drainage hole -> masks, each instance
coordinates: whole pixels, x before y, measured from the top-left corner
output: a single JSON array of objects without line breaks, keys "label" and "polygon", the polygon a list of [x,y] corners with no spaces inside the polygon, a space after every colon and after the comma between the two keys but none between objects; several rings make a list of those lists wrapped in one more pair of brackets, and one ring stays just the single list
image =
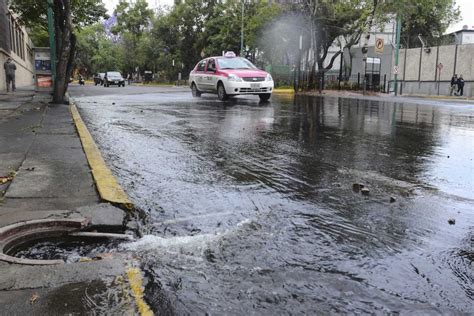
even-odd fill
[{"label": "drainage hole", "polygon": [[80,237],[63,236],[59,237],[53,237],[42,239],[38,239],[15,245],[8,250],[6,254],[19,258],[37,260],[62,260],[67,263],[71,263],[83,261],[90,259],[99,259],[117,251],[118,246],[123,240],[93,237]]}]

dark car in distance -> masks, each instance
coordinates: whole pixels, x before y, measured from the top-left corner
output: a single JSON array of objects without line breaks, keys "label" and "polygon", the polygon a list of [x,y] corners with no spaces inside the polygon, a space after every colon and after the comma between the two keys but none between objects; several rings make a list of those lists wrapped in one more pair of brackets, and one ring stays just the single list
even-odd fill
[{"label": "dark car in distance", "polygon": [[111,85],[115,85],[125,87],[125,80],[120,73],[121,72],[115,71],[110,71],[106,73],[104,77],[104,85],[105,87],[109,87]]}]

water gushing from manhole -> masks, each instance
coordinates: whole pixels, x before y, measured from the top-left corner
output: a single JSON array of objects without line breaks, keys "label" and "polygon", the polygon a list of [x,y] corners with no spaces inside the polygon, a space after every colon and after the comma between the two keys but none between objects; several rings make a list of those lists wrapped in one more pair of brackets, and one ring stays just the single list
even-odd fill
[{"label": "water gushing from manhole", "polygon": [[0,228],[0,260],[12,263],[35,265],[44,265],[76,262],[85,260],[87,261],[93,258],[100,258],[114,251],[120,242],[126,240],[133,240],[133,237],[128,235],[90,232],[79,232],[79,230],[85,228],[89,222],[87,219],[62,219],[60,220],[35,220],[18,223]]}]

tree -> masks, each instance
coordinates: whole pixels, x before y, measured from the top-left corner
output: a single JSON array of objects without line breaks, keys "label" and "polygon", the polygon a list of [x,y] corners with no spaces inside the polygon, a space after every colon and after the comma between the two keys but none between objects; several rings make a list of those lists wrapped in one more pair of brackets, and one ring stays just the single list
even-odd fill
[{"label": "tree", "polygon": [[[52,0],[52,8],[54,13],[55,49],[57,58],[56,67],[56,75],[53,94],[53,102],[58,103],[63,103],[71,71],[74,58],[76,40],[74,33],[75,29],[88,25],[96,21],[101,17],[106,17],[106,11],[101,0]],[[12,0],[10,4],[11,8],[15,11],[26,26],[34,28],[41,27],[47,29],[47,23],[46,16],[48,1],[24,0]]]},{"label": "tree", "polygon": [[[315,85],[315,77],[324,78],[324,73],[332,68],[335,60],[342,53],[340,51],[332,55],[329,61],[326,61],[330,49],[336,42],[339,38],[353,34],[357,32],[361,34],[370,28],[378,1],[354,0],[337,1],[325,0],[306,0],[292,7],[295,11],[302,15],[307,22],[310,41],[309,51],[313,52],[311,57],[307,52],[308,59],[311,60],[309,80],[308,87],[312,89]],[[360,39],[360,36],[355,36],[354,39]]]},{"label": "tree", "polygon": [[[220,55],[223,50],[229,50],[237,53],[240,52],[240,44],[242,17],[242,4],[241,0],[229,0],[224,3],[222,2],[216,4],[211,15],[207,17],[202,35],[202,43],[206,48],[206,53],[216,55]],[[244,56],[248,57],[254,61],[260,51],[259,46],[262,42],[259,40],[262,35],[262,31],[268,23],[281,14],[280,6],[275,4],[270,4],[266,1],[250,1],[244,3]]]},{"label": "tree", "polygon": [[[265,58],[271,62],[275,60],[283,60],[291,63],[305,65],[305,69],[310,69],[309,79],[305,86],[309,88],[315,88],[315,78],[324,78],[324,73],[332,69],[334,62],[343,50],[349,53],[353,45],[366,43],[372,27],[378,24],[382,25],[389,20],[393,20],[396,14],[401,14],[403,23],[403,33],[409,40],[409,46],[419,42],[416,35],[421,34],[428,43],[436,41],[438,36],[444,33],[448,25],[458,19],[459,11],[453,0],[421,0],[414,2],[410,0],[343,0],[339,1],[327,0],[302,0],[285,6],[282,14],[277,18],[272,20],[270,27],[266,28],[260,41],[263,49]],[[303,39],[303,47],[300,53],[298,39],[301,35]],[[340,47],[339,51],[333,54],[328,53],[336,47]],[[349,75],[351,66],[349,61],[349,67],[347,75]]]},{"label": "tree", "polygon": [[427,44],[437,44],[439,40],[446,31],[450,24],[459,21],[460,15],[459,5],[457,6],[455,0],[420,0],[416,1],[402,0],[397,1],[387,1],[381,5],[380,12],[387,14],[400,15],[402,22],[402,37],[406,39],[405,43],[409,47],[420,47],[421,43],[418,38],[420,34]]},{"label": "tree", "polygon": [[123,0],[121,0],[115,9],[114,14],[117,18],[117,22],[111,29],[112,33],[118,35],[122,53],[122,64],[125,72],[134,72],[136,67],[140,67],[142,70],[146,65],[146,59],[144,56],[145,44],[151,44],[147,40],[154,16],[153,11],[148,8],[148,4],[146,0],[137,0],[135,3],[131,4]]},{"label": "tree", "polygon": [[102,72],[109,70],[121,70],[123,67],[121,50],[119,44],[113,42],[106,34],[103,23],[97,23],[83,28],[77,32],[77,49],[75,61],[75,65],[80,72],[87,76],[91,74]]}]

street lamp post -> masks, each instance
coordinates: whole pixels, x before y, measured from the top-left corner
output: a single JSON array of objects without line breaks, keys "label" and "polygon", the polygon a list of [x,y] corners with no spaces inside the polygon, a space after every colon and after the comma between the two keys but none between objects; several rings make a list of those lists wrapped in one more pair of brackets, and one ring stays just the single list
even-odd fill
[{"label": "street lamp post", "polygon": [[243,52],[244,34],[244,0],[242,0],[241,3],[242,4],[241,11],[241,37],[240,50],[240,54],[241,58],[243,56]]},{"label": "street lamp post", "polygon": [[401,26],[401,17],[399,13],[397,16],[396,34],[395,61],[394,86],[394,91],[396,97],[398,93],[398,80],[399,52],[400,46]]}]

